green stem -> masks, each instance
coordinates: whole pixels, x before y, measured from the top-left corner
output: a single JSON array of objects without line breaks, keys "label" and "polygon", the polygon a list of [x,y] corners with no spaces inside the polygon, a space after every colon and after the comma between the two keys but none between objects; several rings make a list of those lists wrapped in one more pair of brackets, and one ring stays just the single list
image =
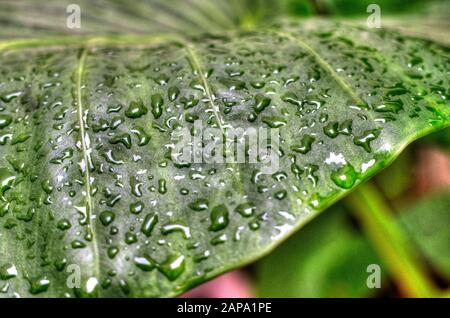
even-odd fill
[{"label": "green stem", "polygon": [[402,295],[406,297],[434,297],[438,295],[435,287],[426,274],[426,270],[422,267],[420,262],[411,247],[407,237],[397,223],[391,210],[381,194],[373,184],[369,183],[365,183],[355,190],[356,191],[346,199],[349,207],[360,222],[364,230],[373,243],[376,249],[386,264],[387,268],[398,287]]}]

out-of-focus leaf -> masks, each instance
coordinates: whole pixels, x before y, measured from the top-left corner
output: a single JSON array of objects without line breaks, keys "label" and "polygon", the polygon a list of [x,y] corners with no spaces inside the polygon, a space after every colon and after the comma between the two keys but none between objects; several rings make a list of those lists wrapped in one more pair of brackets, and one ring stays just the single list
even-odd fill
[{"label": "out-of-focus leaf", "polygon": [[450,150],[450,128],[448,128],[431,134],[422,139],[421,142],[423,142],[435,145],[446,151]]},{"label": "out-of-focus leaf", "polygon": [[[34,0],[1,0],[0,5],[0,38],[35,37],[44,37],[60,35],[101,35],[122,33],[131,34],[195,34],[207,32],[218,32],[237,28],[251,20],[253,24],[259,24],[263,20],[276,18],[283,14],[281,6],[274,0],[164,0],[140,0],[136,1],[120,0],[48,0],[44,1]],[[76,4],[80,7],[81,28],[68,28],[65,21],[73,11],[67,12],[69,4]]]},{"label": "out-of-focus leaf", "polygon": [[400,224],[405,227],[406,230],[410,235],[411,240],[417,244],[423,254],[429,261],[435,270],[443,276],[450,280],[450,192],[446,191],[423,200],[402,211],[399,217]]},{"label": "out-of-focus leaf", "polygon": [[271,254],[257,263],[257,288],[259,296],[266,297],[366,297],[374,294],[376,290],[368,288],[366,283],[368,275],[366,267],[370,264],[382,264],[380,260],[364,236],[354,229],[346,217],[346,213],[339,205],[327,210],[325,215],[320,216],[305,227],[302,231],[292,237]]},{"label": "out-of-focus leaf", "polygon": [[411,185],[414,175],[411,173],[413,169],[413,160],[411,152],[407,148],[397,159],[391,166],[386,169],[376,176],[376,181],[379,185],[387,199],[392,200],[396,199],[400,196],[406,192]]},{"label": "out-of-focus leaf", "polygon": [[406,13],[424,9],[428,3],[428,1],[418,0],[376,0],[378,1],[370,0],[313,0],[326,7],[328,15],[329,14],[345,16],[358,15],[368,15],[367,8],[370,4],[375,4],[379,6],[383,15],[385,14]]}]

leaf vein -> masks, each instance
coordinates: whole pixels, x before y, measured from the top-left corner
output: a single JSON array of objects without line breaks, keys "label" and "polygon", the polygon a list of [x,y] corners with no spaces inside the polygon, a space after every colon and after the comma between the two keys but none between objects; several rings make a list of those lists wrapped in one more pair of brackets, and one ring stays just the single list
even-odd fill
[{"label": "leaf vein", "polygon": [[99,255],[95,232],[95,226],[92,226],[91,222],[92,214],[92,202],[90,180],[91,182],[90,171],[90,157],[89,153],[90,149],[87,140],[88,136],[85,130],[85,123],[83,106],[82,95],[82,82],[88,53],[88,49],[82,48],[76,69],[76,98],[78,118],[80,129],[81,142],[82,148],[85,173],[84,174],[85,178],[86,196],[86,212],[85,216],[88,228],[88,229],[92,235],[94,262],[95,262],[94,266],[95,276],[99,279]]},{"label": "leaf vein", "polygon": [[332,77],[351,98],[355,103],[361,105],[366,104],[358,95],[347,81],[335,71],[331,65],[311,46],[303,39],[297,36],[294,36],[288,33],[277,31],[276,33],[281,36],[287,38],[295,43],[300,46],[310,54],[322,68],[324,70]]}]

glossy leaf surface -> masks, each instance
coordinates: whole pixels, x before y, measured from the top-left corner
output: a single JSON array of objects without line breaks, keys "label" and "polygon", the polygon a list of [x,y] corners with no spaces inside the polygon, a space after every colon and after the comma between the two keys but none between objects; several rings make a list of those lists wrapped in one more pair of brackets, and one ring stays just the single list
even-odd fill
[{"label": "glossy leaf surface", "polygon": [[[404,37],[390,32],[370,32],[366,29],[322,23],[313,25],[285,24],[269,30],[180,39],[159,37],[109,37],[87,40],[76,38],[2,42],[0,57],[0,274],[3,296],[172,296],[223,272],[250,262],[267,253],[288,236],[360,183],[390,163],[407,144],[419,137],[450,125],[448,64],[448,49],[433,43]],[[196,163],[181,165],[172,161],[173,135],[183,128],[194,129],[194,120],[201,120],[206,128],[217,127],[222,133],[231,128],[278,128],[279,137],[279,169],[271,175],[261,174],[261,163]]]}]

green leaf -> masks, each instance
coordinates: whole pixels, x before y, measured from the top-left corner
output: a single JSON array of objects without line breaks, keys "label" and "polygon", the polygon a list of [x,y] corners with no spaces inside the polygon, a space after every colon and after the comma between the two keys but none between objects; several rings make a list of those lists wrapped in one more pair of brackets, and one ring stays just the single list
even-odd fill
[{"label": "green leaf", "polygon": [[329,209],[301,231],[292,237],[271,254],[257,263],[257,288],[261,297],[367,297],[374,294],[377,290],[368,288],[367,279],[371,272],[367,273],[367,267],[371,264],[377,264],[381,267],[381,261],[367,240],[363,235],[355,230],[350,223],[343,208],[338,205]]},{"label": "green leaf", "polygon": [[[391,162],[406,145],[419,137],[450,125],[448,69],[448,48],[430,42],[403,37],[395,32],[372,32],[367,29],[326,22],[309,22],[304,25],[291,23],[271,29],[191,37],[158,36],[133,34],[89,37],[48,37],[0,41],[0,228],[0,257],[4,296],[173,296],[223,272],[249,263],[267,253],[324,209]],[[193,132],[195,119],[201,120],[206,128],[218,128],[222,134],[231,127],[240,128],[279,127],[279,171],[271,175],[260,174],[262,163],[204,163],[180,164],[171,160],[172,137],[184,127]],[[145,7],[131,7],[133,17]]]},{"label": "green leaf", "polygon": [[450,218],[450,197],[448,191],[427,198],[414,206],[405,209],[400,213],[399,220],[401,225],[405,227],[412,241],[417,244],[423,254],[431,264],[433,268],[445,278],[450,280],[450,257],[448,251],[448,244],[450,241],[450,233],[448,225],[448,221]]}]

